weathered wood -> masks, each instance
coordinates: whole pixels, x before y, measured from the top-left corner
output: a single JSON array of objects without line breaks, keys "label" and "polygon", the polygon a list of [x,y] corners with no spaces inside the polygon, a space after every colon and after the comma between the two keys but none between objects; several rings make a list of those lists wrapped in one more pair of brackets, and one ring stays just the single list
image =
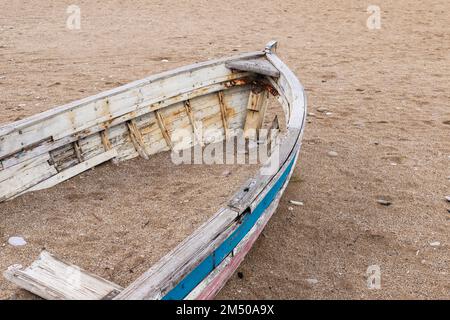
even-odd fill
[{"label": "weathered wood", "polygon": [[73,142],[73,148],[75,152],[75,154],[77,158],[79,163],[83,162],[83,159],[81,154],[82,152],[78,141],[74,141],[76,142]]},{"label": "weathered wood", "polygon": [[142,138],[141,132],[138,129],[134,120],[130,120],[127,124],[129,131],[129,135],[132,142],[136,150],[142,158],[146,159],[147,161],[149,158],[149,154],[147,150],[146,146]]},{"label": "weathered wood", "polygon": [[50,155],[47,153],[22,162],[14,166],[9,167],[4,169],[5,170],[0,171],[0,184],[4,181],[13,177],[28,169],[38,165],[44,163],[48,162],[50,159]]},{"label": "weathered wood", "polygon": [[111,299],[115,295],[119,293],[123,288],[116,284],[88,272],[74,265],[66,263],[55,257],[46,251],[42,251],[37,260],[33,262],[30,266],[24,269],[19,265],[14,265],[10,267],[3,273],[6,279],[14,283],[20,287],[33,293],[45,299],[54,300],[99,300],[107,298]]},{"label": "weathered wood", "polygon": [[276,140],[280,133],[280,127],[279,123],[278,116],[275,116],[269,129],[268,136],[266,137],[267,141],[266,142],[268,146],[268,151],[269,149],[271,154],[272,153],[277,144],[276,145]]},{"label": "weathered wood", "polygon": [[140,105],[136,111],[132,111],[123,115],[93,126],[74,135],[70,136],[54,141],[50,138],[39,144],[34,147],[30,147],[17,153],[13,156],[8,156],[2,162],[5,168],[14,165],[42,154],[53,150],[77,140],[81,139],[109,128],[112,128],[128,121],[132,119],[166,107],[178,102],[188,99],[193,99],[209,93],[213,93],[222,90],[239,86],[245,86],[248,82],[242,78],[236,78],[236,79],[219,83],[193,90],[173,97],[162,100],[154,104]]},{"label": "weathered wood", "polygon": [[[248,180],[243,186],[231,199],[228,203],[229,208],[237,212],[241,212],[255,205],[255,199],[270,183],[274,178],[274,176],[265,174],[260,170],[256,176]],[[269,163],[274,160],[279,164],[280,168],[285,164],[292,151],[293,146],[295,146],[299,138],[300,131],[295,129],[288,132],[285,137],[282,138],[280,142],[281,146],[279,149],[277,154],[271,156],[266,162]],[[271,158],[276,157],[278,158]]]},{"label": "weathered wood", "polygon": [[26,191],[35,191],[52,187],[81,173],[102,163],[107,161],[117,156],[117,149],[112,149],[110,150],[76,165],[65,170],[34,186]]},{"label": "weathered wood", "polygon": [[283,107],[288,109],[288,124],[290,128],[302,129],[303,131],[306,112],[307,103],[304,89],[295,75],[275,54],[267,53],[267,58],[280,72],[280,77],[274,82],[278,87],[281,96],[284,96],[288,101],[284,100],[282,103]]},{"label": "weathered wood", "polygon": [[[112,149],[112,145],[108,134],[109,130],[107,129],[104,130],[100,132],[100,137],[104,150],[104,151],[108,151]],[[111,159],[111,162],[117,165],[118,163],[117,157],[115,157]]]},{"label": "weathered wood", "polygon": [[247,60],[240,60],[227,62],[226,65],[229,68],[235,70],[252,72],[272,77],[280,77],[280,71],[274,67],[270,62],[265,59],[249,59]]},{"label": "weathered wood", "polygon": [[222,121],[222,126],[223,124],[225,138],[228,138],[229,134],[228,122],[227,107],[224,100],[224,95],[223,91],[219,91],[218,94],[219,103]]},{"label": "weathered wood", "polygon": [[156,104],[165,99],[188,93],[195,89],[203,88],[216,83],[231,81],[235,79],[242,78],[243,74],[233,74],[224,64],[227,60],[219,62],[191,66],[191,69],[185,69],[181,72],[173,73],[172,78],[168,80],[169,76],[154,78],[150,81],[141,81],[131,85],[127,85],[117,89],[52,110],[30,118],[25,121],[19,121],[11,125],[0,127],[0,135],[3,141],[0,147],[0,159],[26,148],[42,140],[50,138],[57,140],[83,131],[91,127],[140,109],[142,105],[151,105]]},{"label": "weathered wood", "polygon": [[190,102],[190,100],[186,100],[184,104],[185,110],[191,124],[193,133],[198,143],[203,147],[204,145],[203,138],[197,127],[197,126],[192,108]]},{"label": "weathered wood", "polygon": [[101,140],[105,151],[108,151],[112,149],[112,146],[110,140],[109,141],[107,130],[104,130],[100,132]]},{"label": "weathered wood", "polygon": [[57,173],[56,169],[48,163],[49,156],[48,154],[27,161],[26,163],[11,167],[0,172],[0,176],[2,180],[0,183],[0,202],[10,199],[27,190],[35,185]]},{"label": "weathered wood", "polygon": [[261,128],[264,120],[264,116],[267,108],[268,101],[268,97],[269,93],[266,91],[262,91],[257,93],[251,92],[250,95],[247,108],[247,113],[244,128],[244,133],[245,137],[253,140],[256,139],[257,130]]},{"label": "weathered wood", "polygon": [[158,125],[164,138],[166,142],[168,147],[171,149],[173,149],[173,147],[171,139],[168,131],[165,124],[164,119],[160,111],[156,110],[155,113]]}]

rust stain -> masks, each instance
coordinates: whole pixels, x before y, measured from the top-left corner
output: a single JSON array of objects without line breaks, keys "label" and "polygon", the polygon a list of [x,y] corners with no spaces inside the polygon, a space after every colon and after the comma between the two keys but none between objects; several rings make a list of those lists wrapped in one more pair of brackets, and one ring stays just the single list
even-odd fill
[{"label": "rust stain", "polygon": [[225,87],[228,88],[236,86],[240,86],[248,84],[252,82],[252,79],[245,77],[246,78],[234,79],[230,80],[224,83]]},{"label": "rust stain", "polygon": [[253,83],[252,91],[255,93],[259,93],[264,90],[268,91],[268,92],[274,96],[278,96],[279,94],[277,90],[268,82],[263,79],[256,79]]},{"label": "rust stain", "polygon": [[228,107],[226,111],[228,119],[232,117],[236,114],[236,110],[232,107]]}]

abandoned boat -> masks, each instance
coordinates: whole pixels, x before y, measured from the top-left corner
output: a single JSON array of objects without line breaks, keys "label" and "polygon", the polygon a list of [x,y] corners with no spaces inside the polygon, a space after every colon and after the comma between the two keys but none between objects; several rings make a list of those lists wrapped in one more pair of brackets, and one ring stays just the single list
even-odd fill
[{"label": "abandoned boat", "polygon": [[[210,141],[204,137],[206,131],[221,132],[221,139],[229,139],[243,132],[245,140],[249,143],[270,145],[270,154],[258,174],[245,183],[228,202],[193,233],[125,288],[59,259],[45,250],[28,268],[14,264],[4,272],[4,277],[18,286],[46,299],[211,299],[216,295],[240,264],[276,209],[292,173],[300,150],[306,112],[306,97],[302,86],[294,74],[276,55],[276,42],[272,41],[261,51],[195,64],[159,74],[0,127],[0,203],[18,197],[26,193],[52,187],[105,162],[119,162],[138,157],[147,159],[160,152],[170,150],[175,152]],[[264,139],[261,134],[269,98],[274,98],[279,104],[283,114],[281,122],[277,116],[270,122],[270,132]]]}]

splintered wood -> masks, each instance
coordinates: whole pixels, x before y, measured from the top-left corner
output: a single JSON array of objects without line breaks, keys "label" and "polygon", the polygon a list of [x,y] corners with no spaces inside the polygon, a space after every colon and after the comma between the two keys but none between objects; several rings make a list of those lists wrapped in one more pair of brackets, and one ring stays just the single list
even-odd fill
[{"label": "splintered wood", "polygon": [[86,271],[77,266],[63,262],[46,251],[42,251],[39,258],[28,267],[24,269],[19,265],[11,265],[3,274],[6,279],[19,286],[45,299],[52,300],[93,300],[110,299],[119,293],[123,288],[113,283]]}]

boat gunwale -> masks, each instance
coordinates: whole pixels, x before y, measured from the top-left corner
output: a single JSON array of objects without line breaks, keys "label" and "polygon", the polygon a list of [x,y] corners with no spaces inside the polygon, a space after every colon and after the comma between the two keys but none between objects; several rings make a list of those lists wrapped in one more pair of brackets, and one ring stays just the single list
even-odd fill
[{"label": "boat gunwale", "polygon": [[134,89],[141,87],[156,81],[164,80],[183,73],[194,71],[207,67],[218,65],[230,61],[260,57],[265,55],[265,51],[255,51],[238,55],[237,55],[195,63],[166,71],[137,80],[131,82],[115,88],[108,90],[62,105],[50,109],[30,116],[24,119],[13,122],[0,125],[0,136],[6,135],[16,131],[21,130],[38,122],[43,121],[60,114],[86,105],[90,103]]}]

